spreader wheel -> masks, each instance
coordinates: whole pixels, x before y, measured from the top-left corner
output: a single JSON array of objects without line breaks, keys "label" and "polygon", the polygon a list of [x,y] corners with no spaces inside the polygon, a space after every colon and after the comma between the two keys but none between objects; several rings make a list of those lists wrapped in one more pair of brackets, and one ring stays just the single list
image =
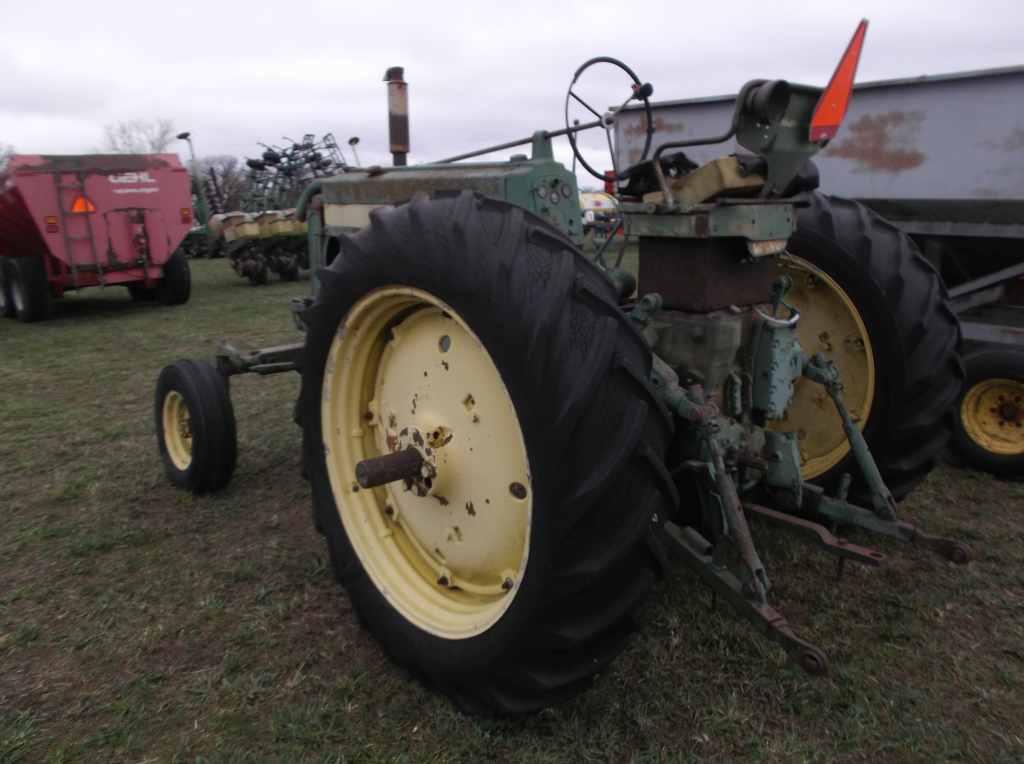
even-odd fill
[{"label": "spreader wheel", "polygon": [[7,259],[0,257],[0,317],[12,318],[16,315],[11,286],[9,272],[10,267]]},{"label": "spreader wheel", "polygon": [[168,477],[176,485],[197,494],[219,490],[229,482],[235,466],[237,452],[235,419],[227,381],[212,364],[204,361],[179,360],[165,367],[157,380],[154,412],[159,450]]},{"label": "spreader wheel", "polygon": [[647,543],[652,527],[673,514],[677,499],[663,461],[672,421],[648,384],[651,356],[645,342],[616,306],[616,295],[606,279],[555,229],[514,205],[464,193],[456,198],[426,200],[372,213],[370,226],[341,244],[341,253],[322,278],[320,301],[309,311],[301,403],[306,467],[334,568],[364,622],[395,659],[431,681],[468,710],[508,714],[534,711],[578,693],[619,653],[632,626],[632,613],[654,583],[658,567]]},{"label": "spreader wheel", "polygon": [[41,257],[31,256],[9,258],[8,271],[10,291],[15,314],[19,321],[27,323],[43,320],[49,317],[52,307],[52,298],[44,263]]},{"label": "spreader wheel", "polygon": [[993,346],[984,346],[965,356],[966,380],[955,421],[954,444],[958,453],[971,466],[1004,477],[1024,477],[1024,351]]},{"label": "spreader wheel", "polygon": [[191,277],[189,263],[180,250],[176,251],[165,264],[163,270],[163,276],[157,284],[154,292],[157,300],[164,305],[177,305],[186,303],[190,296]]}]

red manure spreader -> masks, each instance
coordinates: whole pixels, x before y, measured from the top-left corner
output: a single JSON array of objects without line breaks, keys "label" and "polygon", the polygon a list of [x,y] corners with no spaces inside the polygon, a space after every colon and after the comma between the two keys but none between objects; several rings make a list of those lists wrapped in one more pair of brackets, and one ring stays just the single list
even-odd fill
[{"label": "red manure spreader", "polygon": [[185,303],[190,295],[190,273],[187,261],[177,248],[193,224],[189,175],[174,154],[145,155],[13,155],[0,175],[0,315],[28,322],[45,319],[51,312],[53,300],[69,290],[95,286],[125,286],[135,300],[155,299],[166,305]]}]

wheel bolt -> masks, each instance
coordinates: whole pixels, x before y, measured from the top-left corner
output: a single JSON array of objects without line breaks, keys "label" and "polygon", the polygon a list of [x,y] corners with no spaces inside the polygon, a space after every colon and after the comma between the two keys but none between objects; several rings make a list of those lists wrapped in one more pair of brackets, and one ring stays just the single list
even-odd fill
[{"label": "wheel bolt", "polygon": [[505,578],[502,583],[502,590],[508,591],[513,588],[514,584],[513,580],[510,578]]},{"label": "wheel bolt", "polygon": [[525,499],[527,495],[527,490],[520,482],[512,482],[509,487],[510,492],[514,498],[521,500]]}]

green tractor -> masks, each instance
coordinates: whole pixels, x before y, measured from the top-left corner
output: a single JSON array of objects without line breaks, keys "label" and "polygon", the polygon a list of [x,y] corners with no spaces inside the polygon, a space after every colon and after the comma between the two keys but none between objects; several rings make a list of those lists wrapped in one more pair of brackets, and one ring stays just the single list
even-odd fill
[{"label": "green tractor", "polygon": [[[215,364],[179,360],[161,372],[154,403],[159,446],[170,480],[197,493],[224,487],[236,462],[235,429],[227,381],[234,374],[296,371],[302,376],[297,411],[316,527],[324,535],[336,575],[363,622],[393,657],[468,710],[502,714],[531,712],[577,694],[620,653],[633,627],[633,614],[672,561],[680,561],[810,674],[826,672],[827,656],[793,630],[769,601],[771,585],[751,528],[751,518],[792,530],[840,560],[878,566],[881,554],[833,535],[840,525],[923,545],[954,563],[968,562],[968,548],[900,521],[891,482],[901,494],[923,475],[948,435],[948,411],[960,392],[959,329],[940,282],[907,238],[855,203],[818,196],[808,161],[835,133],[843,117],[866,28],[863,21],[826,89],[758,79],[743,86],[725,134],[661,147],[611,176],[628,230],[639,239],[639,276],[584,256],[576,176],[553,159],[551,139],[566,135],[583,167],[588,166],[575,137],[584,129],[610,129],[615,112],[434,164],[356,169],[311,183],[299,201],[314,266],[313,295],[292,305],[302,342],[246,352],[222,346]],[[695,167],[681,150],[734,137],[746,151]],[[633,82],[627,100],[648,104],[653,89],[619,61],[603,56],[580,67],[572,83],[596,65],[619,67]],[[521,144],[533,153],[502,162],[458,162]]]}]

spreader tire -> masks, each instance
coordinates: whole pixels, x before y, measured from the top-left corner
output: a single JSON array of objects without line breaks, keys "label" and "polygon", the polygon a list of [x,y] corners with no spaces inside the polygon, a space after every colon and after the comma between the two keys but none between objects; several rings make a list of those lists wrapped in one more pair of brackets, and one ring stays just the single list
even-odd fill
[{"label": "spreader tire", "polygon": [[995,346],[982,346],[964,355],[966,374],[963,394],[956,412],[953,445],[963,460],[972,467],[1003,477],[1024,477],[1024,350]]},{"label": "spreader tire", "polygon": [[15,317],[16,313],[13,298],[9,274],[10,266],[7,258],[0,257],[0,317],[9,318]]},{"label": "spreader tire", "polygon": [[176,251],[164,265],[163,276],[155,288],[155,294],[158,301],[164,305],[177,305],[186,303],[189,299],[191,283],[190,267],[188,261],[180,251]]},{"label": "spreader tire", "polygon": [[236,424],[227,381],[212,364],[204,361],[179,360],[165,367],[159,376],[156,388],[154,413],[159,451],[167,476],[175,485],[197,494],[220,490],[230,481],[237,459]]},{"label": "spreader tire", "polygon": [[49,317],[52,307],[52,299],[44,263],[41,257],[29,256],[10,258],[9,265],[10,288],[13,306],[18,320],[27,323],[44,320]]},{"label": "spreader tire", "polygon": [[[582,692],[621,650],[633,625],[632,615],[660,572],[648,543],[654,525],[673,515],[678,499],[663,462],[673,423],[648,383],[652,358],[645,341],[617,308],[614,290],[562,235],[520,207],[466,193],[457,197],[422,201],[372,213],[370,226],[341,244],[341,255],[321,274],[321,297],[309,312],[301,401],[305,461],[312,488],[315,514],[325,533],[335,573],[364,623],[393,657],[472,712],[507,714],[532,712]],[[498,605],[465,631],[417,625],[407,613],[420,613],[425,623],[463,616],[428,603],[464,595],[476,607],[473,591],[450,591],[442,580],[418,579],[415,586],[380,587],[368,569],[396,573],[359,551],[389,542],[366,536],[358,522],[389,522],[382,496],[404,496],[399,487],[351,493],[353,484],[331,480],[355,468],[342,455],[369,419],[331,432],[335,418],[348,415],[341,396],[362,395],[353,384],[342,387],[331,377],[353,373],[337,350],[342,341],[339,326],[359,337],[356,324],[383,296],[407,302],[375,337],[391,358],[409,357],[418,298],[436,320],[458,324],[463,341],[489,360],[493,381],[488,386],[453,363],[451,378],[439,355],[430,367],[401,378],[425,385],[436,376],[435,390],[451,389],[458,399],[452,442],[479,427],[483,443],[510,437],[527,456],[525,484],[502,482],[490,506],[424,500],[422,512],[442,513],[465,530],[467,544],[474,544],[479,521],[498,523],[509,496],[533,502],[523,536],[528,540],[515,581],[505,579],[506,594],[492,594]],[[496,414],[465,391],[480,390],[506,394],[513,425],[487,431]],[[475,471],[455,472],[457,481],[502,473],[514,460],[492,460]],[[417,412],[397,407],[397,428]],[[470,423],[469,406],[479,405],[480,419]],[[413,610],[419,595],[426,598],[423,612]],[[372,517],[356,514],[359,507],[373,507]],[[437,349],[440,341],[431,334],[427,347]],[[396,525],[403,539],[412,533]],[[423,411],[436,404],[427,396]]]},{"label": "spreader tire", "polygon": [[[866,331],[874,367],[873,400],[862,431],[893,495],[902,499],[931,469],[950,436],[952,408],[960,393],[964,374],[957,350],[960,339],[960,325],[948,302],[948,296],[942,280],[908,236],[859,203],[816,193],[810,195],[810,206],[799,210],[798,229],[790,241],[790,252],[830,276],[853,303]],[[837,463],[815,477],[817,482],[829,485],[844,472],[859,476],[849,452]],[[847,341],[840,337],[825,339],[834,345]],[[840,427],[838,417],[828,412],[834,427]],[[819,348],[812,345],[806,352],[816,352]],[[806,309],[801,324],[809,320]]]}]

